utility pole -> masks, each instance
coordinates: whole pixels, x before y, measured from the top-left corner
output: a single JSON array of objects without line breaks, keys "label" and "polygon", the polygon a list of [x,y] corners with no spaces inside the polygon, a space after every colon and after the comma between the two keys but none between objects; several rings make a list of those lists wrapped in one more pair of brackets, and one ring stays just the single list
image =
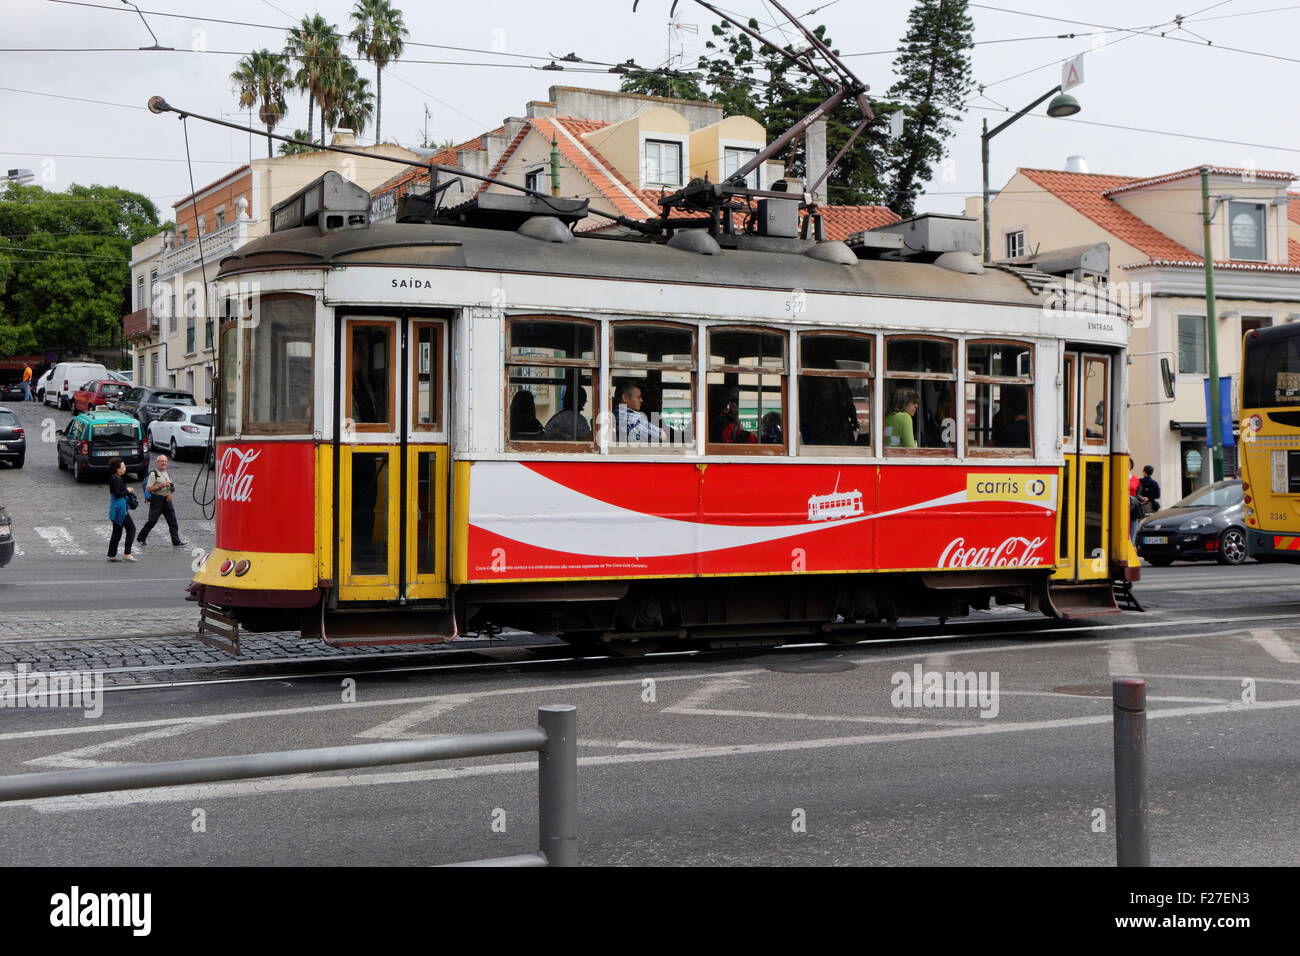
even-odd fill
[{"label": "utility pole", "polygon": [[1203,251],[1206,291],[1206,326],[1209,386],[1209,400],[1207,437],[1211,444],[1212,482],[1223,480],[1223,457],[1217,341],[1217,311],[1215,302],[1211,231],[1212,219],[1209,190],[1209,167],[1202,166],[1200,170],[1201,180],[1203,227]]}]

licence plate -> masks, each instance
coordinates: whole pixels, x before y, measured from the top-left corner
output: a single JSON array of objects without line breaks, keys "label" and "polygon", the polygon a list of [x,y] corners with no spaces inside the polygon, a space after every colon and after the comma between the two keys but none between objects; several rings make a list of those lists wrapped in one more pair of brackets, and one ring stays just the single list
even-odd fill
[{"label": "licence plate", "polygon": [[1152,545],[1161,545],[1168,544],[1169,540],[1167,536],[1147,536],[1142,538],[1143,544]]},{"label": "licence plate", "polygon": [[116,452],[112,450],[97,450],[93,452],[93,456],[102,457],[107,457],[116,454]]}]

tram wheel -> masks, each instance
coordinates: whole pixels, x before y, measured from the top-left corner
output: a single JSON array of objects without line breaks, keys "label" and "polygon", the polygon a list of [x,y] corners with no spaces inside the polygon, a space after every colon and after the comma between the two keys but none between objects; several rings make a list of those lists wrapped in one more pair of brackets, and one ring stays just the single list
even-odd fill
[{"label": "tram wheel", "polygon": [[604,645],[611,655],[623,657],[640,657],[658,651],[665,641],[657,639],[623,639],[611,641]]}]

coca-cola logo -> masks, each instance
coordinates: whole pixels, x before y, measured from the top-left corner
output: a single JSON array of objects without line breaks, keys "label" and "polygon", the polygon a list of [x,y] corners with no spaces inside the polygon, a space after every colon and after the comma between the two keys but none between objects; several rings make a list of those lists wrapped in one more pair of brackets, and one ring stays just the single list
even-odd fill
[{"label": "coca-cola logo", "polygon": [[233,447],[229,447],[224,450],[220,459],[218,473],[217,499],[221,501],[246,502],[251,500],[252,487],[255,475],[249,469],[251,465],[261,454],[261,450],[243,450]]},{"label": "coca-cola logo", "polygon": [[1005,567],[1022,567],[1035,563],[1036,552],[1047,540],[1042,537],[1028,538],[1013,536],[1005,539],[1001,544],[994,546],[967,546],[964,537],[954,538],[944,549],[939,561],[939,567],[982,568]]}]

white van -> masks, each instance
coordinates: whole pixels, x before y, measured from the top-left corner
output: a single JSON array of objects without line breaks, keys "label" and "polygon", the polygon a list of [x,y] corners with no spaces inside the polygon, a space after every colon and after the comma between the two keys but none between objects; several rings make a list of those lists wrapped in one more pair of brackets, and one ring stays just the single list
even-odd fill
[{"label": "white van", "polygon": [[94,363],[66,362],[55,365],[45,389],[44,404],[71,409],[71,395],[86,383],[92,381],[110,379],[105,365]]}]

